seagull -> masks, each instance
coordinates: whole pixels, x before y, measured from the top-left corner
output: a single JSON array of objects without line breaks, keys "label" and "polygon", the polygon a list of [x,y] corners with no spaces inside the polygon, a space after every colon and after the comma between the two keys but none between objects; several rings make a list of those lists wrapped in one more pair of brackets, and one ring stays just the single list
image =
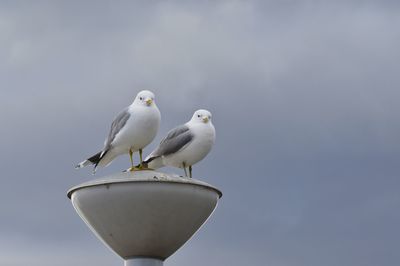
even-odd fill
[{"label": "seagull", "polygon": [[196,111],[193,115],[190,121],[183,125],[177,127],[168,132],[167,136],[162,140],[157,148],[148,156],[146,158],[143,164],[152,169],[157,169],[164,166],[171,166],[185,169],[184,170],[186,178],[187,176],[187,172],[186,168],[188,167],[189,171],[189,177],[192,178],[192,166],[204,158],[210,151],[215,141],[215,129],[211,120],[212,116],[209,111],[200,109]]},{"label": "seagull", "polygon": [[131,167],[127,170],[132,171],[137,169],[133,163],[133,153],[139,151],[140,159],[139,169],[143,168],[142,151],[155,137],[158,131],[161,118],[160,112],[154,101],[155,96],[151,91],[143,90],[138,93],[132,104],[118,114],[112,123],[110,131],[105,141],[103,149],[91,157],[78,164],[75,168],[78,169],[91,164],[94,165],[93,173],[94,175],[98,166],[104,167],[108,165],[119,155],[128,153],[130,157]]}]

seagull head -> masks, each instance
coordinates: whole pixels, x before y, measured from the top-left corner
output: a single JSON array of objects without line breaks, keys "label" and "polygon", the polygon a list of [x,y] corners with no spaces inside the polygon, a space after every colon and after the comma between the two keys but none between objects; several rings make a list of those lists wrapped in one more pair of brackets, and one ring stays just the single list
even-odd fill
[{"label": "seagull head", "polygon": [[202,109],[195,111],[195,112],[192,117],[191,121],[194,122],[199,123],[203,123],[208,124],[206,123],[211,123],[212,113],[208,111],[203,109]]},{"label": "seagull head", "polygon": [[152,92],[147,90],[143,90],[138,93],[134,101],[134,104],[142,105],[147,106],[151,106],[156,103],[154,103],[155,96]]}]

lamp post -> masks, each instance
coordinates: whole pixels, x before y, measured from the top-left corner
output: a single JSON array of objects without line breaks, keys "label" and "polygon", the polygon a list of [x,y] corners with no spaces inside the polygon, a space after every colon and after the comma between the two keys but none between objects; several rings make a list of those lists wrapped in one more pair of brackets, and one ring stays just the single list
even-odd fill
[{"label": "lamp post", "polygon": [[184,178],[176,175],[147,170],[124,173],[120,173],[87,182],[71,188],[67,194],[79,215],[100,240],[125,260],[125,266],[162,266],[164,261],[189,240],[192,235],[202,226],[217,206],[218,199],[223,195],[218,189],[204,182],[189,178]]}]

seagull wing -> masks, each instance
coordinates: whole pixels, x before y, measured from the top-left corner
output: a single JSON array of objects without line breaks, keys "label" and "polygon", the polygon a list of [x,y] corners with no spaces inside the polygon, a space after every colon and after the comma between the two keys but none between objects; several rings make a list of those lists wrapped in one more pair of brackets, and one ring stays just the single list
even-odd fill
[{"label": "seagull wing", "polygon": [[150,161],[157,157],[169,155],[177,152],[187,146],[193,139],[193,135],[188,126],[182,125],[175,128],[168,132],[167,136],[161,141],[159,145],[146,159],[146,161]]},{"label": "seagull wing", "polygon": [[128,110],[128,108],[126,108],[118,114],[112,123],[110,131],[108,136],[105,142],[105,144],[103,152],[104,153],[111,148],[113,140],[114,140],[116,136],[121,130],[124,126],[131,115],[130,114]]}]

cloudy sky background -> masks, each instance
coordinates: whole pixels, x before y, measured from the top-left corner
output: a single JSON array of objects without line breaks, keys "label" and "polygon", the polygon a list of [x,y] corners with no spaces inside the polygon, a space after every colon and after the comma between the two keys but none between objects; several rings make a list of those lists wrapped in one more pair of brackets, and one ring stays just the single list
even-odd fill
[{"label": "cloudy sky background", "polygon": [[[145,88],[153,90],[162,115],[162,124],[156,140],[145,151],[146,155],[170,128],[187,121],[195,109],[204,108],[211,110],[217,131],[217,142],[210,155],[194,168],[194,176],[220,188],[225,193],[211,220],[185,246],[165,262],[166,266],[200,265],[349,266],[394,266],[400,264],[400,211],[400,74],[400,5],[392,1],[217,1],[192,2],[117,1],[1,1],[0,6],[0,120],[1,127],[0,265],[15,266],[122,265],[122,261],[95,238],[78,216],[66,196],[69,187],[93,179],[90,168],[76,171],[73,165],[100,149],[113,118],[121,109],[130,104],[138,91]],[[98,170],[98,177],[126,169],[129,164],[128,156],[122,156],[107,168]],[[164,169],[179,173],[180,169]]]}]

